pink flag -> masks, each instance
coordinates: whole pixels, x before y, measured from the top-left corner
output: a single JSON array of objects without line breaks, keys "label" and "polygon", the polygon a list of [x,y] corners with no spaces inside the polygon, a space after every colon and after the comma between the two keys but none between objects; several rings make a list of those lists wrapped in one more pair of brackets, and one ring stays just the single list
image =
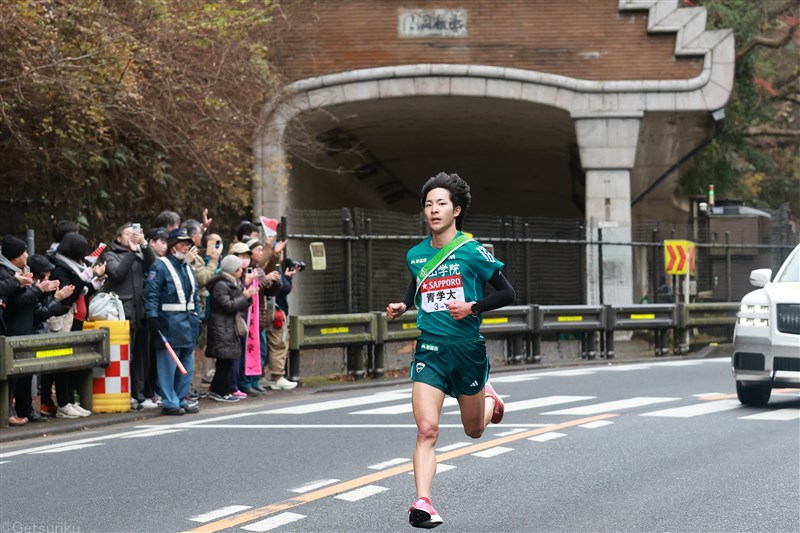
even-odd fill
[{"label": "pink flag", "polygon": [[[259,318],[259,295],[257,291],[253,296],[253,302],[248,311],[248,331],[245,354],[245,376],[254,376],[261,375],[262,370],[261,365],[260,335]],[[258,288],[258,280],[254,279],[252,283],[254,287]]]}]

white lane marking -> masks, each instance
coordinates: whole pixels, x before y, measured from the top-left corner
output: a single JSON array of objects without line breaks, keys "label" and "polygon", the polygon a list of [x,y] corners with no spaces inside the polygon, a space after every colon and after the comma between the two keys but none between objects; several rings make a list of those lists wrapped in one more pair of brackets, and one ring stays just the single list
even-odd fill
[{"label": "white lane marking", "polygon": [[296,406],[263,411],[258,414],[305,414],[338,409],[400,400],[410,398],[412,393],[396,393],[382,393],[339,400],[334,400],[316,403],[304,404]]},{"label": "white lane marking", "polygon": [[560,396],[556,395],[513,402],[509,402],[505,404],[505,411],[506,413],[550,406],[581,401],[591,400],[597,398],[594,396]]},{"label": "white lane marking", "polygon": [[375,485],[367,485],[357,489],[334,496],[337,499],[353,502],[375,495],[390,489]]},{"label": "white lane marking", "polygon": [[723,395],[724,393],[713,392],[709,392],[707,393],[702,393],[694,394],[691,396],[698,398],[713,397]]},{"label": "white lane marking", "polygon": [[651,369],[653,365],[645,364],[633,364],[629,365],[623,364],[616,364],[618,365],[601,366],[595,367],[596,370],[601,371],[623,372],[630,371],[642,370],[647,369]]},{"label": "white lane marking", "polygon": [[375,470],[381,470],[389,467],[408,463],[412,461],[410,458],[395,458],[393,459],[369,466],[368,468]]},{"label": "white lane marking", "polygon": [[285,512],[280,514],[279,514],[243,527],[241,529],[249,531],[260,532],[268,531],[291,523],[299,520],[305,518],[305,515],[301,515],[296,513]]},{"label": "white lane marking", "polygon": [[[507,431],[502,432],[493,434],[497,437],[502,437],[515,434],[526,431],[528,430],[525,428],[514,428]],[[545,426],[544,424],[543,427]]]},{"label": "white lane marking", "polygon": [[490,380],[494,383],[513,383],[529,381],[538,380],[540,375],[532,374],[524,374],[520,375],[499,377],[494,377]]},{"label": "white lane marking", "polygon": [[635,397],[627,399],[607,402],[543,413],[545,415],[590,415],[626,409],[679,400],[679,398],[649,397]]},{"label": "white lane marking", "polygon": [[703,364],[705,360],[684,360],[668,361],[659,363],[654,367],[676,367],[695,366]]},{"label": "white lane marking", "polygon": [[699,404],[667,409],[641,414],[638,416],[672,417],[679,418],[687,418],[724,411],[740,408],[741,406],[738,400],[717,400],[705,402]]},{"label": "white lane marking", "polygon": [[599,420],[591,422],[578,426],[587,429],[594,429],[602,427],[613,424],[613,422],[605,420]]},{"label": "white lane marking", "polygon": [[78,450],[98,446],[106,444],[102,442],[94,442],[96,443],[74,444],[68,445],[57,448],[45,450],[42,450],[29,453],[36,454],[42,454],[59,453],[69,451],[74,451]]},{"label": "white lane marking", "polygon": [[[455,467],[457,466],[441,463],[437,463],[435,474],[437,475],[443,472],[457,468]],[[408,475],[412,475],[416,474],[412,471],[407,473]]]},{"label": "white lane marking", "polygon": [[549,376],[568,377],[577,376],[592,375],[596,373],[595,370],[577,369],[572,370],[566,370],[546,372],[539,374],[539,376]]},{"label": "white lane marking", "polygon": [[90,438],[80,439],[73,441],[29,448],[8,452],[0,453],[0,458],[5,458],[58,448],[60,447],[93,442],[109,440],[142,433],[151,432],[153,428],[162,428],[165,426],[154,425],[143,429],[139,429],[132,431],[116,434],[99,436]]},{"label": "white lane marking", "polygon": [[[348,414],[361,415],[390,415],[403,414],[412,412],[412,406],[411,402],[406,402],[399,405],[384,407],[352,412]],[[444,400],[443,407],[451,407],[459,404],[456,398],[449,397]]]},{"label": "white lane marking", "polygon": [[250,509],[252,506],[238,505],[232,505],[202,514],[189,518],[189,520],[200,523],[204,523],[245,510]]},{"label": "white lane marking", "polygon": [[[416,424],[255,424],[251,425],[243,424],[217,424],[213,425],[195,426],[190,429],[417,429]],[[457,424],[439,424],[439,428],[456,429],[463,429],[463,425],[459,423]],[[513,424],[517,427],[524,427],[533,428],[546,426],[551,424]]]},{"label": "white lane marking", "polygon": [[486,458],[490,458],[506,453],[513,451],[513,448],[509,448],[501,446],[496,446],[494,447],[471,454],[472,455],[477,457]]},{"label": "white lane marking", "polygon": [[738,418],[745,420],[761,420],[780,421],[784,421],[800,419],[800,408],[784,408],[765,412],[741,417]]},{"label": "white lane marking", "polygon": [[146,438],[150,437],[163,435],[180,432],[184,431],[184,429],[165,429],[159,430],[157,429],[150,432],[121,437],[122,439],[139,438]]},{"label": "white lane marking", "polygon": [[445,452],[450,451],[468,446],[469,446],[473,443],[467,442],[456,442],[456,443],[437,448],[436,449],[437,452]]},{"label": "white lane marking", "polygon": [[527,440],[537,442],[545,442],[566,436],[566,434],[555,432],[549,432],[543,434],[534,436],[527,439]]},{"label": "white lane marking", "polygon": [[340,481],[339,479],[325,479],[314,481],[294,489],[290,489],[290,492],[299,493],[305,493],[314,490],[336,483]]},{"label": "white lane marking", "polygon": [[0,465],[5,464],[11,462],[9,461],[0,461]]}]

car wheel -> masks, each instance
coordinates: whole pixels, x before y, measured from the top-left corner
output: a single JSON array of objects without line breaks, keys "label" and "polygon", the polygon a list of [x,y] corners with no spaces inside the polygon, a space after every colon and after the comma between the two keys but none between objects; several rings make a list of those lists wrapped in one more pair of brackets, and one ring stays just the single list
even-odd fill
[{"label": "car wheel", "polygon": [[737,395],[740,402],[745,405],[752,406],[759,406],[759,407],[767,405],[771,394],[772,387],[769,385],[755,385],[745,386],[742,382],[738,381],[736,383]]}]

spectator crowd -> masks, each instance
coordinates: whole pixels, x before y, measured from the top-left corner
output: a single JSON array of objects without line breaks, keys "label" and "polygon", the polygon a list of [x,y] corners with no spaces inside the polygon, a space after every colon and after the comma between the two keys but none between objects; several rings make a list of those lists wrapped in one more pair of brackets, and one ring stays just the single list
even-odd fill
[{"label": "spectator crowd", "polygon": [[[279,241],[274,227],[262,227],[246,220],[240,224],[228,246],[220,235],[210,230],[212,222],[204,209],[202,220],[181,220],[177,212],[162,211],[146,231],[140,223],[126,222],[118,227],[111,243],[92,248],[75,222],[63,220],[54,225],[52,244],[42,254],[32,253],[24,240],[6,234],[0,243],[0,335],[12,336],[79,331],[90,320],[125,319],[130,325],[129,354],[131,409],[161,409],[162,414],[175,416],[199,412],[199,399],[206,396],[215,402],[232,403],[273,390],[290,390],[298,385],[286,378],[288,297],[296,270],[284,257],[286,241]],[[21,376],[10,379],[9,426],[48,421],[48,417],[78,418],[92,415],[80,404],[74,372],[42,374],[37,381],[40,398],[36,409],[32,376]],[[125,317],[102,315],[109,300],[120,302]],[[200,354],[197,383],[194,388],[195,354]]]}]

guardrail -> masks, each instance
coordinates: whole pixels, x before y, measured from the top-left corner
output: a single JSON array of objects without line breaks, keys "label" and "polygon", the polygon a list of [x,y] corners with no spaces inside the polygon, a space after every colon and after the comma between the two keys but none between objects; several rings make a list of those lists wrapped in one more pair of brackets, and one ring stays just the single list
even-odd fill
[{"label": "guardrail", "polygon": [[79,371],[79,392],[82,405],[87,409],[92,410],[92,368],[109,366],[110,360],[110,350],[109,333],[107,329],[100,330],[72,332],[60,334],[46,334],[6,337],[0,336],[0,426],[6,427],[8,422],[10,380],[20,376],[66,371]]},{"label": "guardrail", "polygon": [[[670,354],[670,330],[676,331],[676,353],[686,353],[690,343],[680,344],[677,339],[690,334],[692,328],[699,328],[735,325],[739,303],[704,303],[700,304],[659,304],[584,306],[544,306],[538,305],[510,306],[484,313],[480,331],[487,338],[504,338],[506,342],[506,358],[511,363],[540,361],[542,336],[549,333],[581,333],[581,358],[594,359],[598,357],[615,358],[614,332],[630,330],[652,330],[654,334],[654,349],[656,357]],[[382,377],[384,373],[385,344],[415,340],[421,332],[416,328],[417,311],[411,309],[395,320],[388,321],[384,312],[334,315],[290,316],[290,375],[293,380],[299,379],[300,351],[304,349],[331,347],[348,347],[348,371],[358,377],[368,374],[373,377]],[[370,356],[365,363],[364,347],[370,347]]]},{"label": "guardrail", "polygon": [[365,346],[374,344],[377,336],[375,315],[371,313],[359,313],[357,314],[295,316],[290,316],[289,367],[288,371],[292,380],[297,382],[300,378],[300,351],[304,349],[331,347],[348,347],[348,370],[352,372],[358,377],[365,376],[363,352]]}]

